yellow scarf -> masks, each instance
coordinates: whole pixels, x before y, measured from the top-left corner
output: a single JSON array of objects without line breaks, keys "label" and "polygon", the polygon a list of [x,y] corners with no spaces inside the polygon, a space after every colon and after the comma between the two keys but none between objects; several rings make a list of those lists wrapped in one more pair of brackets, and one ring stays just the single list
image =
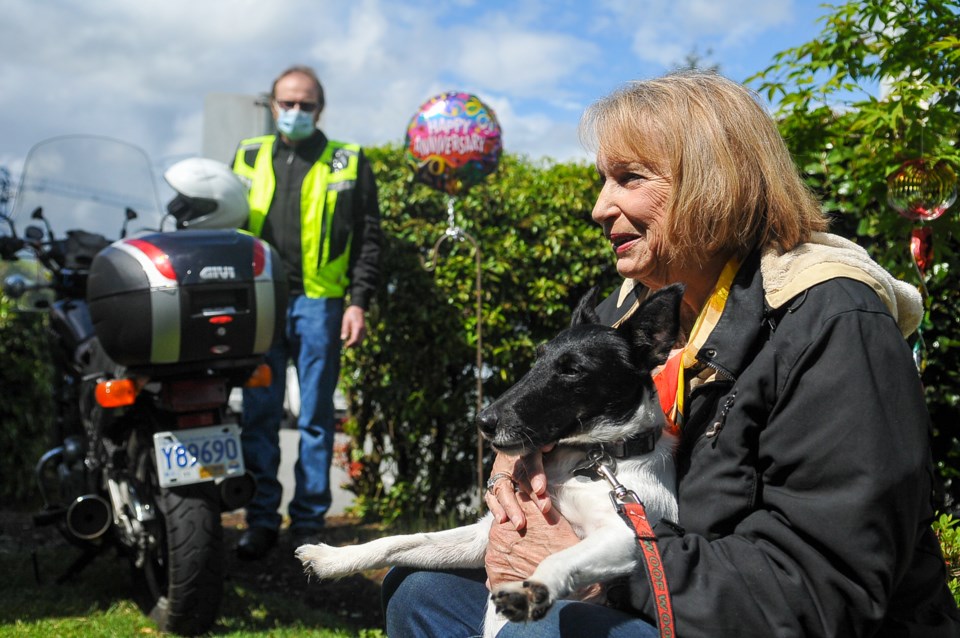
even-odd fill
[{"label": "yellow scarf", "polygon": [[[668,429],[676,434],[682,426],[685,413],[684,406],[686,392],[685,369],[694,367],[697,363],[697,355],[720,318],[725,307],[732,283],[740,266],[739,259],[731,258],[724,267],[706,303],[698,316],[684,348],[672,355],[662,369],[654,377],[663,410],[668,422]],[[710,329],[701,329],[706,325]]]}]

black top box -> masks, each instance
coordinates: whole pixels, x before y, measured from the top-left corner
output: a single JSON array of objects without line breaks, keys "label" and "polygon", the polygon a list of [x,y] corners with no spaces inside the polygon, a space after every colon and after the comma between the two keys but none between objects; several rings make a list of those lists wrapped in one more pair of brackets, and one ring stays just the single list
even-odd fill
[{"label": "black top box", "polygon": [[278,254],[268,243],[243,232],[231,230],[194,230],[190,231],[144,234],[115,242],[96,255],[88,273],[87,298],[95,331],[106,353],[117,362],[128,367],[153,367],[187,363],[228,361],[262,355],[283,332],[288,288]]}]

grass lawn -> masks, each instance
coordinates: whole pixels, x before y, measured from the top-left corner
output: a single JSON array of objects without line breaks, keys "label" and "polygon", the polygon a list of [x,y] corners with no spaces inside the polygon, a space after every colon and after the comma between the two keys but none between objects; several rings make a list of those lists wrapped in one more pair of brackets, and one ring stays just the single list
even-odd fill
[{"label": "grass lawn", "polygon": [[[61,638],[122,637],[161,635],[154,624],[135,603],[129,564],[113,550],[107,550],[81,572],[60,585],[56,581],[82,552],[61,539],[55,528],[32,528],[29,513],[0,515],[0,638],[11,637]],[[226,552],[227,574],[219,619],[209,635],[236,638],[338,637],[382,638],[382,618],[379,607],[379,581],[383,574],[358,575],[333,583],[309,582],[284,541],[263,560],[245,563],[233,559],[232,552]],[[379,532],[355,524],[331,528],[332,543],[356,542]],[[234,546],[239,529],[225,520],[225,537],[228,550]]]}]

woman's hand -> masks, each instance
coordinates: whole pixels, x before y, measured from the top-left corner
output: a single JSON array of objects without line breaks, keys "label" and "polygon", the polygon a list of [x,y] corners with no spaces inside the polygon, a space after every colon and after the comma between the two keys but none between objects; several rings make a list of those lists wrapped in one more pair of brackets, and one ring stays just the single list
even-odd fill
[{"label": "woman's hand", "polygon": [[502,453],[498,453],[493,462],[491,477],[495,482],[487,488],[484,501],[493,514],[498,525],[510,519],[514,530],[522,530],[526,525],[527,518],[518,495],[523,493],[528,497],[527,501],[533,503],[539,511],[545,514],[550,511],[552,505],[547,492],[547,482],[543,467],[542,453],[552,449],[552,445],[524,457],[513,456]]},{"label": "woman's hand", "polygon": [[[522,490],[513,500],[513,504],[521,511],[526,524],[519,530],[510,522],[501,521],[495,522],[491,529],[485,557],[488,588],[492,589],[502,583],[525,580],[530,576],[542,560],[551,554],[571,546],[580,540],[573,530],[569,522],[552,509],[545,511]],[[510,481],[503,480],[497,483],[510,487]]]}]

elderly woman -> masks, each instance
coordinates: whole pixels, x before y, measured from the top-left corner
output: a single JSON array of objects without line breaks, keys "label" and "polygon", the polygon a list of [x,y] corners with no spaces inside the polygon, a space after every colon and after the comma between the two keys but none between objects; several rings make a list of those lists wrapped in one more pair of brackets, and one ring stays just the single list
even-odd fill
[{"label": "elderly woman", "polygon": [[[597,309],[611,326],[624,319],[648,292],[678,281],[686,285],[681,318],[684,336],[657,381],[667,416],[681,431],[677,452],[679,520],[655,526],[679,636],[896,636],[960,636],[960,615],[945,583],[945,564],[931,527],[933,476],[928,440],[930,426],[920,381],[904,336],[916,329],[923,311],[917,290],[891,277],[854,244],[825,232],[827,223],[817,202],[805,187],[771,118],[747,89],[717,75],[691,72],[631,84],[596,103],[583,117],[582,132],[595,147],[602,188],[592,214],[611,244],[624,285]],[[392,571],[384,585],[390,636],[470,636],[479,632],[489,584],[522,577],[548,553],[578,541],[569,526],[549,507],[540,457],[517,459],[500,455],[492,472],[510,472],[520,483],[519,500],[507,481],[499,481],[486,501],[501,523],[492,529],[486,574]],[[508,624],[499,636],[657,636],[654,601],[647,595],[645,604],[620,610],[571,600],[560,602],[541,621]]]}]

